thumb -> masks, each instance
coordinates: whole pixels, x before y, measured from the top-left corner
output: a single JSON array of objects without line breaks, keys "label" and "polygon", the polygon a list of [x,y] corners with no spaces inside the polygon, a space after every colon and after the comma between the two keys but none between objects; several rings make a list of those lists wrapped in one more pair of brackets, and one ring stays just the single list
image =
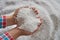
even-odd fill
[{"label": "thumb", "polygon": [[17,8],[14,13],[13,16],[17,16],[18,12],[19,12],[19,8]]}]

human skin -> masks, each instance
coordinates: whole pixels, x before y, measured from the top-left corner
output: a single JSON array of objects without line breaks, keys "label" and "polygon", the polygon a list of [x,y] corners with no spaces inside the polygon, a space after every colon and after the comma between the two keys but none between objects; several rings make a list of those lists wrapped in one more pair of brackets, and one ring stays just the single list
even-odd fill
[{"label": "human skin", "polygon": [[6,16],[7,25],[5,26],[9,26],[12,25],[17,24],[17,22],[15,18],[16,17],[19,10],[19,9],[20,8],[16,9],[14,13],[12,13],[14,14],[10,16]]},{"label": "human skin", "polygon": [[17,28],[14,28],[7,32],[15,39],[20,36],[25,35],[25,36],[30,35],[32,35],[32,32],[27,31],[20,29],[16,27]]},{"label": "human skin", "polygon": [[[28,36],[26,35],[31,35],[36,32],[39,28],[41,24],[39,24],[37,29],[33,32],[26,31],[22,29],[17,28],[19,27],[19,26],[16,19],[14,18],[16,18],[18,13],[20,9],[19,8],[15,10],[14,14],[10,16],[6,16],[7,23],[7,27],[8,26],[16,24],[17,25],[16,28],[14,28],[8,31],[9,34],[15,39],[20,36],[24,35]],[[41,22],[43,21],[39,18]]]},{"label": "human skin", "polygon": [[6,16],[7,23],[7,27],[8,26],[16,24],[17,26],[17,27],[10,30],[7,32],[15,39],[20,36],[25,35],[31,35],[32,33],[33,32],[29,32],[18,28],[17,21],[15,19],[16,16],[19,10],[20,9],[16,9],[13,15],[9,16]]}]

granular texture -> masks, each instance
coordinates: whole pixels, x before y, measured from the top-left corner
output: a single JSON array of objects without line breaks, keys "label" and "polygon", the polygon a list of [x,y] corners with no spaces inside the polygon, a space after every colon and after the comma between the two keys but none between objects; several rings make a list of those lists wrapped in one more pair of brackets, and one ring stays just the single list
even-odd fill
[{"label": "granular texture", "polygon": [[39,24],[40,24],[40,19],[38,17],[40,16],[36,15],[36,14],[34,10],[34,8],[24,8],[20,9],[20,10],[17,16],[18,25],[21,26],[18,28],[28,31],[33,32],[37,29]]}]

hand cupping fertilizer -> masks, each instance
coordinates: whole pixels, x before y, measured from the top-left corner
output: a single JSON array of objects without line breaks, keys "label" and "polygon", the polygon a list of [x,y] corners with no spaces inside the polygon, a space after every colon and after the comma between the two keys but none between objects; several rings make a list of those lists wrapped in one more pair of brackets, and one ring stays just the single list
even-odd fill
[{"label": "hand cupping fertilizer", "polygon": [[19,13],[18,13],[16,18],[18,22],[19,28],[30,32],[34,32],[38,27],[39,26],[37,25],[41,23],[40,19],[38,19],[36,14],[35,13],[32,9],[33,8],[23,8],[19,10]]}]

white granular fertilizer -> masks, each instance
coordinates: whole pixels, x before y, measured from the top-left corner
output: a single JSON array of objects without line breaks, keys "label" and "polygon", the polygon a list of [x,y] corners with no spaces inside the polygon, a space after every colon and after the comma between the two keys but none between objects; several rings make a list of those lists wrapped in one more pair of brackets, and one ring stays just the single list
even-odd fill
[{"label": "white granular fertilizer", "polygon": [[[14,10],[22,6],[30,5],[29,6],[34,6],[35,8],[38,9],[40,13],[39,13],[40,17],[41,17],[43,22],[42,22],[42,25],[40,26],[39,30],[35,33],[32,35],[31,36],[29,35],[29,36],[25,36],[26,35],[18,37],[16,40],[60,40],[60,0],[33,0],[31,1],[31,0],[7,0],[5,1],[5,0],[0,0],[0,15],[4,15],[4,14],[11,14],[11,13],[13,14],[12,12],[13,12]],[[10,26],[4,29],[0,29],[0,34],[3,33],[15,27],[15,26]],[[21,18],[19,22],[21,22],[22,19]],[[6,2],[8,2],[7,4]],[[24,1],[24,2],[23,2]],[[25,1],[26,1],[26,2]],[[32,2],[33,1],[33,2]],[[10,15],[9,16],[10,16]]]},{"label": "white granular fertilizer", "polygon": [[40,21],[36,16],[33,10],[28,8],[24,8],[20,9],[20,10],[17,16],[18,25],[21,26],[18,28],[26,30],[27,31],[33,32],[37,29],[38,25],[40,22]]}]

